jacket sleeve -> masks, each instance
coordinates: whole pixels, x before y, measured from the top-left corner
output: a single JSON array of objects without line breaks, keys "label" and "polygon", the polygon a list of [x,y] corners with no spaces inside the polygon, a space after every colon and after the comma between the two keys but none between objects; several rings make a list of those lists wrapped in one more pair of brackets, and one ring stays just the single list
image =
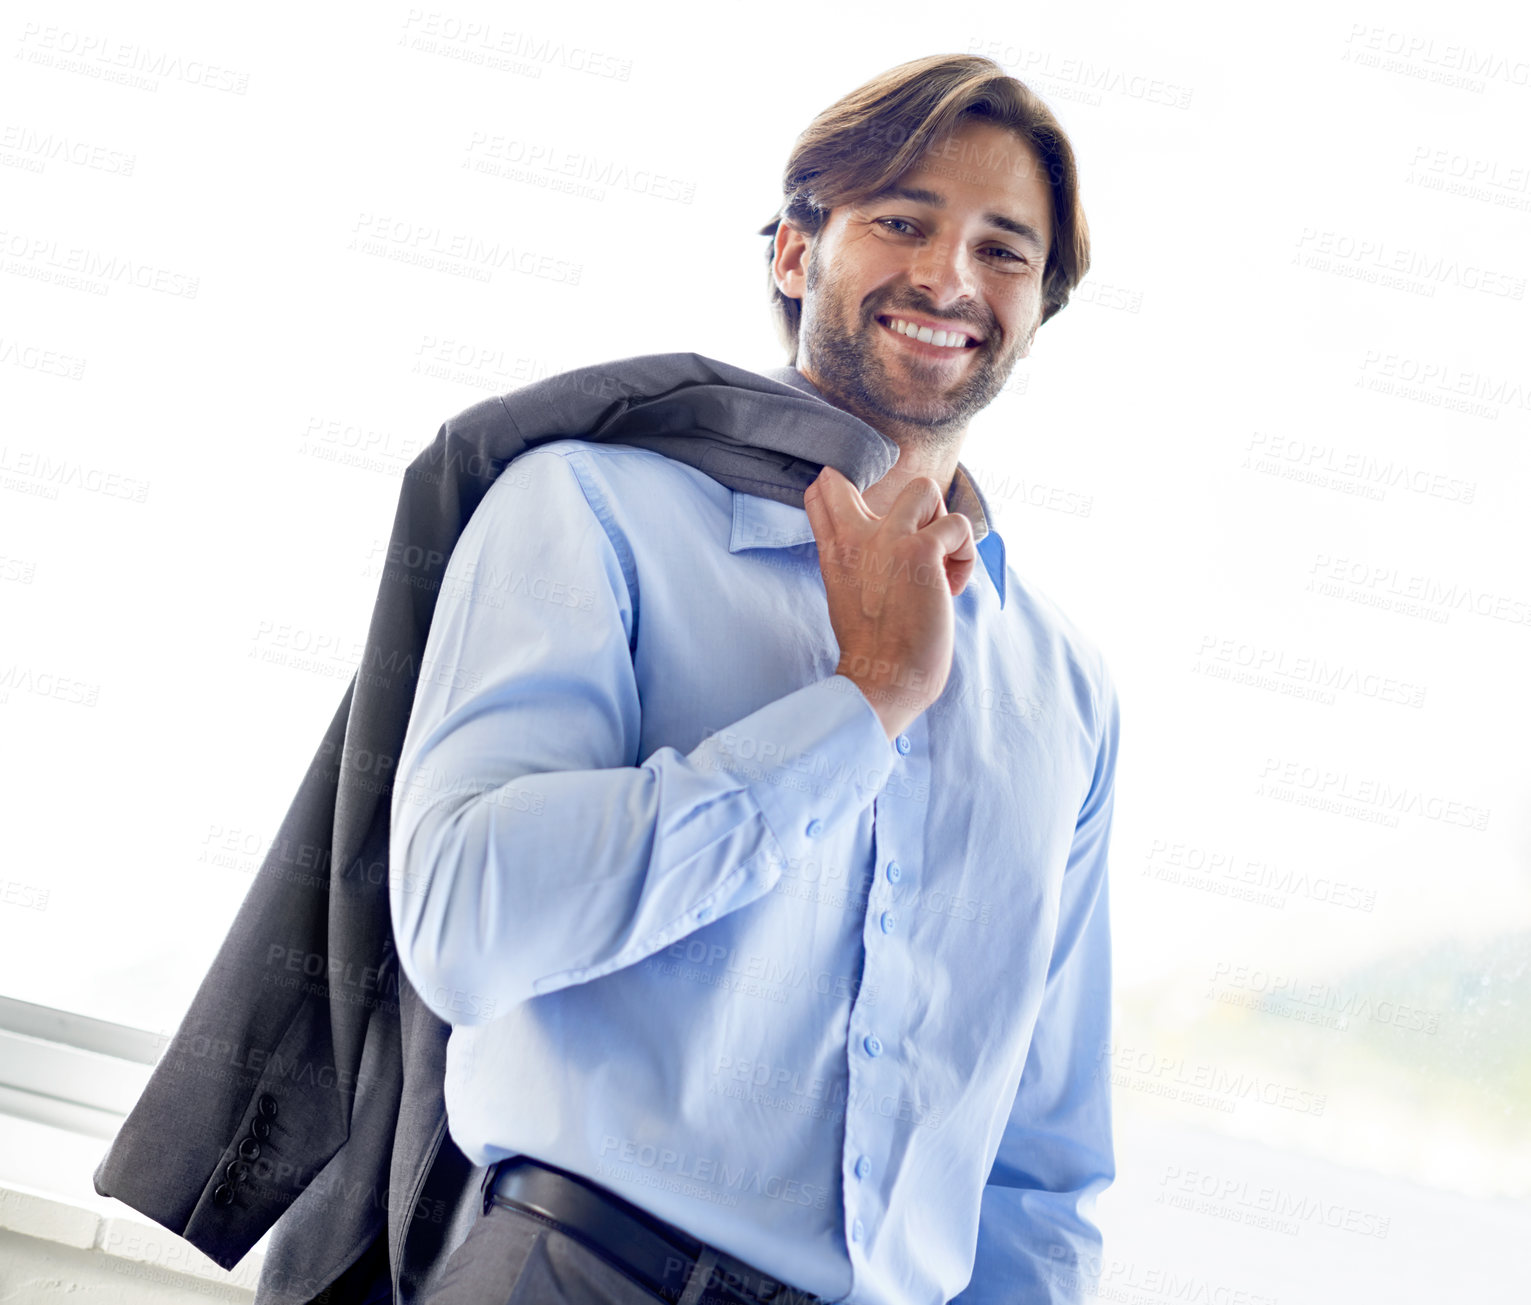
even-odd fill
[{"label": "jacket sleeve", "polygon": [[1095,1297],[1093,1276],[1099,1272],[1102,1238],[1093,1220],[1095,1200],[1115,1177],[1108,1065],[1103,1058],[1110,1036],[1110,958],[1107,889],[1107,854],[1113,803],[1118,731],[1118,701],[1108,674],[1102,668],[1099,701],[1102,726],[1091,787],[1079,815],[1063,880],[1058,927],[1039,1014],[1012,1108],[982,1197],[977,1252],[971,1281],[953,1305],[1071,1304]]},{"label": "jacket sleeve", "polygon": [[[875,711],[851,680],[834,675],[787,694],[705,739],[686,754],[667,746],[639,759],[641,704],[632,660],[637,608],[635,567],[620,532],[611,528],[598,480],[578,470],[578,454],[538,449],[515,460],[488,492],[451,554],[430,629],[392,801],[390,903],[402,969],[433,1011],[453,1025],[482,1023],[510,1005],[624,968],[771,891],[787,858],[809,854],[811,840],[868,806],[886,779],[892,749]],[[848,778],[803,784],[803,770]]]}]

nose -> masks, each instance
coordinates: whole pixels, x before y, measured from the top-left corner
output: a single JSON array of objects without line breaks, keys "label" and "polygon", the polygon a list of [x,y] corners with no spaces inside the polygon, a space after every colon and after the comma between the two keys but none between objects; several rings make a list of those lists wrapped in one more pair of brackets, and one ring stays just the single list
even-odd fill
[{"label": "nose", "polygon": [[976,296],[977,283],[973,258],[963,241],[952,238],[940,238],[923,241],[915,253],[910,275],[912,284],[925,292],[939,309]]}]

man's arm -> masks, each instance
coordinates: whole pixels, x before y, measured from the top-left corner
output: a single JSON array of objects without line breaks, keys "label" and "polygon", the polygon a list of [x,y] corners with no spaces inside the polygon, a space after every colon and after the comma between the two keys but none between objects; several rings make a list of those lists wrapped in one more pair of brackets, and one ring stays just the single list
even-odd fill
[{"label": "man's arm", "polygon": [[[767,704],[683,754],[663,746],[639,764],[641,707],[630,647],[637,618],[636,570],[584,455],[534,450],[513,462],[471,518],[449,561],[430,630],[392,804],[390,903],[403,971],[433,1010],[451,1024],[478,1024],[515,1003],[624,968],[771,890],[786,858],[809,855],[816,839],[869,804],[889,771],[891,748],[877,713],[850,679],[833,675]],[[698,620],[730,620],[706,595],[697,605]],[[804,753],[814,762],[811,778],[798,769]],[[856,776],[840,785],[820,776]]]},{"label": "man's arm", "polygon": [[1107,858],[1119,728],[1117,698],[1108,674],[1102,672],[1100,704],[1102,731],[1091,788],[1080,813],[1063,881],[1058,925],[1039,1015],[1018,1089],[982,1199],[976,1260],[970,1283],[953,1305],[1070,1305],[1093,1295],[1092,1281],[1099,1268],[1101,1236],[1093,1221],[1095,1199],[1114,1178],[1109,1075],[1101,1054],[1110,1034],[1110,960],[1107,900]]}]

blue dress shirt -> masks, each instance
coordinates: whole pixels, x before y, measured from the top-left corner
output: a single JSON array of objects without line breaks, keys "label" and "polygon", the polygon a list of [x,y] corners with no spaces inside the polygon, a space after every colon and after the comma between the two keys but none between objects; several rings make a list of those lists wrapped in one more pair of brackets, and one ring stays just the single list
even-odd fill
[{"label": "blue dress shirt", "polygon": [[392,801],[391,910],[404,973],[450,1025],[445,1095],[452,1138],[477,1165],[522,1153],[586,1177],[760,1269],[827,1298],[876,1305],[1076,1300],[1100,1245],[1092,1204],[1114,1175],[1107,1069],[1110,982],[1106,876],[1118,726],[1116,695],[1100,653],[1008,566],[981,496],[960,464],[948,503],[973,517],[982,562],[955,603],[955,655],[944,694],[893,742],[839,662],[811,528],[804,509],[728,489],[697,470],[644,449],[559,439],[518,457],[492,486],[452,552],[429,635]]}]

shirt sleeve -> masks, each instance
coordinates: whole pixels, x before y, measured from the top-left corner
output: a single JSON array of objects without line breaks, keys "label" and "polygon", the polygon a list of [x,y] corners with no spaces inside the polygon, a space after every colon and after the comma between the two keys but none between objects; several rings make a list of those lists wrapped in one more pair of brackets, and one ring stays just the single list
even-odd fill
[{"label": "shirt sleeve", "polygon": [[1109,1044],[1111,983],[1107,887],[1107,855],[1113,803],[1119,715],[1115,689],[1103,668],[1100,698],[1102,729],[1091,787],[1080,812],[1063,880],[1059,923],[1039,1014],[1017,1092],[981,1202],[978,1242],[972,1278],[952,1305],[997,1305],[1023,1301],[1031,1305],[1072,1305],[1095,1297],[1094,1275],[1099,1273],[1102,1238],[1093,1218],[1096,1199],[1115,1177],[1109,1077],[1103,1055]]},{"label": "shirt sleeve", "polygon": [[639,762],[641,706],[632,653],[638,606],[635,567],[624,536],[612,524],[597,476],[579,473],[574,454],[537,450],[521,455],[501,473],[469,521],[448,562],[430,629],[391,804],[390,907],[403,971],[437,1016],[454,1025],[479,1023],[516,1003],[626,967],[772,890],[788,858],[798,857],[871,802],[886,781],[892,748],[874,709],[854,683],[838,674],[799,688],[707,737],[686,754],[666,745]]}]

